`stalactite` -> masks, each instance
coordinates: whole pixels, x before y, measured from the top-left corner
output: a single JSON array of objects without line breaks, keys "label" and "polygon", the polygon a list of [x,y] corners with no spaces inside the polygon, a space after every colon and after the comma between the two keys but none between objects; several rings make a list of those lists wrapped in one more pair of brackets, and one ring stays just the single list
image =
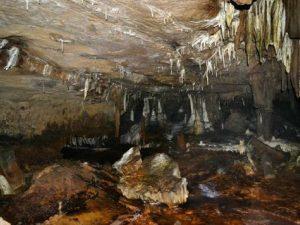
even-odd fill
[{"label": "stalactite", "polygon": [[249,57],[251,57],[253,53],[253,43],[254,43],[258,53],[261,62],[265,61],[264,60],[264,51],[267,50],[270,45],[274,46],[275,51],[276,55],[278,61],[282,61],[288,73],[290,72],[291,57],[292,51],[292,43],[286,31],[286,14],[284,6],[282,0],[259,0],[261,1],[254,2],[249,11],[248,11],[246,31],[247,30],[246,50],[248,61],[249,63]]},{"label": "stalactite", "polygon": [[45,64],[43,70],[42,74],[44,75],[42,76],[50,76],[52,72],[53,69],[52,66],[48,65],[50,64]]},{"label": "stalactite", "polygon": [[211,126],[210,120],[209,122],[208,114],[207,112],[205,99],[202,99],[202,121],[203,119],[205,129],[209,129],[213,128]]},{"label": "stalactite", "polygon": [[13,47],[7,51],[9,56],[8,62],[7,63],[5,67],[3,68],[6,70],[10,69],[11,68],[16,66],[18,62],[19,56],[20,51],[19,48],[15,47]]},{"label": "stalactite", "polygon": [[[229,3],[224,2],[218,15],[214,19],[204,21],[204,26],[208,27],[212,26],[221,28],[216,32],[212,35],[207,32],[202,31],[195,37],[191,43],[191,46],[201,52],[205,50],[209,49],[213,52],[210,57],[204,59],[200,58],[203,56],[198,57],[196,60],[199,65],[200,69],[202,65],[206,65],[206,69],[204,72],[203,76],[206,80],[206,84],[209,85],[209,76],[213,74],[217,76],[218,72],[217,68],[219,68],[219,62],[222,62],[222,67],[226,68],[236,56],[235,51],[235,46],[233,42],[230,42],[226,44],[224,42],[225,38],[229,39],[233,39],[237,32],[239,25],[239,11],[235,9],[233,5]],[[225,57],[227,54],[228,58]]]},{"label": "stalactite", "polygon": [[84,101],[86,98],[88,93],[90,80],[88,79],[90,78],[86,78],[85,80],[84,91]]},{"label": "stalactite", "polygon": [[127,93],[126,90],[123,96],[123,112],[126,112],[127,110]]},{"label": "stalactite", "polygon": [[188,121],[188,125],[189,127],[193,127],[195,122],[195,111],[194,106],[193,99],[191,94],[188,94],[188,96],[190,103],[190,107],[191,115]]},{"label": "stalactite", "polygon": [[163,112],[160,100],[159,98],[158,103],[158,114],[162,114]]},{"label": "stalactite", "polygon": [[176,65],[177,67],[177,72],[179,72],[181,67],[181,63],[180,59],[177,59]]},{"label": "stalactite", "polygon": [[292,49],[293,47],[292,40],[289,38],[288,33],[286,33],[282,44],[282,48],[278,50],[277,57],[277,59],[280,59],[283,63],[286,69],[286,72],[289,73],[290,73],[292,57]]},{"label": "stalactite", "polygon": [[180,72],[179,82],[182,84],[183,84],[185,77],[185,68],[182,68]]},{"label": "stalactite", "polygon": [[29,0],[25,0],[26,6],[26,10],[29,10]]},{"label": "stalactite", "polygon": [[2,39],[0,43],[0,49],[4,48],[8,43],[8,40],[6,39]]},{"label": "stalactite", "polygon": [[174,60],[171,58],[169,59],[170,63],[170,73],[172,76],[173,72],[173,68]]},{"label": "stalactite", "polygon": [[145,118],[147,118],[150,113],[150,106],[149,99],[148,98],[144,98],[144,100],[143,113],[142,113]]},{"label": "stalactite", "polygon": [[134,111],[132,109],[130,115],[130,119],[133,123],[134,119]]}]

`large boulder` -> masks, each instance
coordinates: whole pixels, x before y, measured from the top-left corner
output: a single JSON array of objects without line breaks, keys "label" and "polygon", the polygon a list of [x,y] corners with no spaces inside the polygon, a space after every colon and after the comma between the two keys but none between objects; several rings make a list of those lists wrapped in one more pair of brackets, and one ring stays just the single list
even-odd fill
[{"label": "large boulder", "polygon": [[150,157],[148,157],[142,161],[139,147],[134,147],[127,151],[120,160],[112,166],[121,174],[118,186],[124,196],[130,199],[140,199],[149,202],[153,202],[164,203],[170,206],[181,204],[186,202],[188,197],[187,182],[186,178],[181,177],[178,164],[167,155],[163,153],[160,153]]},{"label": "large boulder", "polygon": [[4,218],[15,224],[22,222],[22,224],[36,224],[37,222],[41,222],[54,215],[63,211],[68,212],[69,209],[77,209],[84,208],[86,201],[96,195],[95,191],[89,184],[91,180],[95,181],[95,177],[93,168],[86,164],[70,163],[62,163],[60,164],[55,164],[47,167],[34,175],[33,182],[29,189],[20,196],[17,196],[8,207],[5,212]]}]

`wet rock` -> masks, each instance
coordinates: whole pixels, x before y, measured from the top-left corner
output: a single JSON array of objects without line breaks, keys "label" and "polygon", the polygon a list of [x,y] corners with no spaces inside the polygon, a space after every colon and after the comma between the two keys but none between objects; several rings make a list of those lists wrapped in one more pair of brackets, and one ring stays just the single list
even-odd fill
[{"label": "wet rock", "polygon": [[241,114],[237,112],[232,112],[229,116],[225,122],[224,127],[227,130],[231,131],[235,133],[244,133],[247,128],[247,121],[246,117]]},{"label": "wet rock", "polygon": [[22,195],[15,198],[5,211],[5,217],[15,224],[18,222],[23,222],[23,224],[34,224],[38,222],[41,222],[53,215],[61,211],[68,212],[79,209],[84,207],[87,200],[95,196],[96,191],[89,186],[89,182],[95,179],[92,168],[85,164],[78,165],[77,163],[70,164],[63,165],[55,164],[46,168],[34,175],[33,183],[29,189],[24,193]]},{"label": "wet rock", "polygon": [[135,147],[126,152],[120,160],[114,164],[114,168],[116,168],[121,175],[118,187],[124,196],[130,199],[141,199],[145,201],[164,203],[170,206],[177,205],[186,202],[188,196],[187,183],[186,178],[182,178],[180,174],[179,168],[177,163],[164,153],[160,153],[150,157],[148,157],[142,161],[139,148]]}]

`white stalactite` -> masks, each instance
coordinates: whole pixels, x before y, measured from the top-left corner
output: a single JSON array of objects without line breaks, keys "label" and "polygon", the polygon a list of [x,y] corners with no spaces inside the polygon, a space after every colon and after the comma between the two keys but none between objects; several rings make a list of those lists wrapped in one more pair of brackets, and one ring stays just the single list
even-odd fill
[{"label": "white stalactite", "polygon": [[185,77],[185,68],[182,68],[180,72],[179,82],[182,84],[183,84]]},{"label": "white stalactite", "polygon": [[144,100],[143,113],[142,113],[145,118],[147,118],[150,113],[150,108],[149,99],[148,98],[144,98]]},{"label": "white stalactite", "polygon": [[88,93],[90,80],[89,79],[88,77],[86,80],[85,78],[84,92],[84,101],[86,98]]},{"label": "white stalactite", "polygon": [[6,70],[10,69],[11,68],[16,66],[17,65],[20,51],[19,48],[15,47],[13,47],[6,52],[8,52],[9,58],[7,63],[5,67],[3,68]]},{"label": "white stalactite", "polygon": [[163,112],[160,100],[159,98],[158,103],[158,114],[162,114]]},{"label": "white stalactite", "polygon": [[123,111],[126,112],[127,110],[127,93],[126,90],[123,96]]},{"label": "white stalactite", "polygon": [[130,115],[130,119],[133,123],[134,121],[134,111],[132,109]]},{"label": "white stalactite", "polygon": [[170,61],[170,73],[172,76],[173,72],[173,67],[174,61],[171,57],[169,61]]},{"label": "white stalactite", "polygon": [[26,6],[26,10],[29,10],[29,0],[25,0]]},{"label": "white stalactite", "polygon": [[191,115],[188,121],[188,125],[189,127],[193,127],[195,122],[195,115],[196,117],[195,112],[194,105],[192,95],[190,94],[188,94],[188,96],[190,103],[190,107]]},{"label": "white stalactite", "polygon": [[202,99],[202,121],[203,119],[205,129],[209,129],[211,128],[211,124],[208,117],[208,113],[207,112],[205,99]]},{"label": "white stalactite", "polygon": [[0,49],[4,48],[8,43],[9,43],[7,39],[2,39],[0,43]]}]

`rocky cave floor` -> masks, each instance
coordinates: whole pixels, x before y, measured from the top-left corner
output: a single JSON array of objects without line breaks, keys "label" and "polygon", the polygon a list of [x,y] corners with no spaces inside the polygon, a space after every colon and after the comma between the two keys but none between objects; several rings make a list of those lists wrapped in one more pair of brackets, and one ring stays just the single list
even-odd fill
[{"label": "rocky cave floor", "polygon": [[[109,162],[103,163],[97,163],[97,159],[108,156],[100,152],[91,152],[81,156],[81,161],[72,159],[72,154],[65,155],[65,159],[57,159],[47,163],[35,165],[21,164],[21,169],[24,171],[28,187],[20,191],[17,195],[1,199],[1,215],[13,224],[111,224],[115,225],[126,224],[173,224],[177,225],[206,224],[299,224],[300,201],[299,176],[299,168],[289,161],[279,162],[276,153],[268,153],[273,162],[273,167],[268,169],[262,167],[265,163],[262,155],[257,155],[255,162],[257,166],[255,171],[250,167],[246,156],[236,152],[212,151],[219,149],[221,145],[209,145],[202,142],[199,147],[199,138],[189,137],[189,148],[184,150],[177,147],[177,151],[169,151],[179,145],[169,142],[157,148],[142,149],[142,157],[159,152],[165,152],[178,162],[182,177],[187,177],[188,183],[189,197],[187,203],[179,206],[170,208],[164,205],[144,203],[138,200],[131,200],[124,198],[116,186],[119,178]],[[212,135],[202,140],[213,139],[218,135]],[[89,161],[84,160],[86,156]]]}]

